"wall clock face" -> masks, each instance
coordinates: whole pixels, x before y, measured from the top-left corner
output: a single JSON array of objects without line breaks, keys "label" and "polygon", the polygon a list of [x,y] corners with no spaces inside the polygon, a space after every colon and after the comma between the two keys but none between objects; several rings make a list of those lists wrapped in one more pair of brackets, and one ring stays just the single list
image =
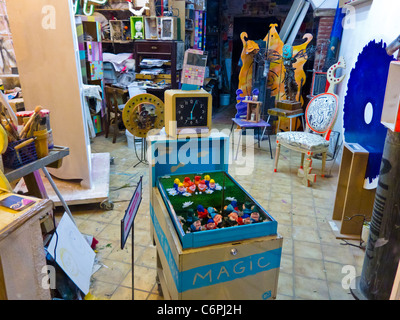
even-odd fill
[{"label": "wall clock face", "polygon": [[203,89],[197,90],[176,90],[165,90],[165,130],[168,135],[175,138],[182,137],[196,137],[199,135],[206,135],[210,134],[212,127],[212,95]]},{"label": "wall clock face", "polygon": [[140,94],[131,98],[126,104],[123,111],[123,121],[126,128],[131,134],[137,137],[145,138],[150,130],[155,129],[160,129],[164,127],[164,103],[156,96],[149,94]]},{"label": "wall clock face", "polygon": [[206,127],[208,123],[209,101],[209,97],[176,97],[176,114],[177,128],[185,128],[202,127]]}]

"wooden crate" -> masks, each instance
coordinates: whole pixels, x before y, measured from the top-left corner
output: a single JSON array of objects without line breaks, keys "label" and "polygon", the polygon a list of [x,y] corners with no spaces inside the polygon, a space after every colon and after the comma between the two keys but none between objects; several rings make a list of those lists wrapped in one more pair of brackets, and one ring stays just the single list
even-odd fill
[{"label": "wooden crate", "polygon": [[111,40],[116,42],[121,41],[130,41],[131,39],[132,33],[131,31],[130,20],[110,20],[110,28]]},{"label": "wooden crate", "polygon": [[183,249],[160,193],[157,188],[153,188],[151,195],[151,235],[157,248],[157,275],[160,290],[165,299],[180,300],[261,300],[276,299],[283,238],[279,235],[255,238],[241,241],[227,242],[200,248]]},{"label": "wooden crate", "polygon": [[247,103],[247,109],[246,120],[244,121],[258,123],[261,119],[261,110],[262,102],[256,101],[249,101],[245,100],[242,102]]},{"label": "wooden crate", "polygon": [[178,19],[174,17],[161,17],[160,20],[160,36],[162,40],[177,40],[179,39],[178,30]]},{"label": "wooden crate", "polygon": [[360,240],[364,218],[357,215],[364,215],[367,220],[371,219],[376,189],[369,190],[364,188],[364,183],[369,154],[367,150],[355,143],[346,143],[343,150],[342,160],[339,173],[339,177],[331,226],[336,238],[343,239],[351,239]]},{"label": "wooden crate", "polygon": [[145,39],[148,40],[156,40],[161,38],[160,21],[159,23],[160,18],[158,17],[145,17],[144,21],[145,27]]}]

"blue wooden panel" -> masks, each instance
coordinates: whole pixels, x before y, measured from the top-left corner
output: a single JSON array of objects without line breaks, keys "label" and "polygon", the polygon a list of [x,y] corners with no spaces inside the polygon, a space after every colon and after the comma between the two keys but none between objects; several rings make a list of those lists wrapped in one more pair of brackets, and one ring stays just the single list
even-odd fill
[{"label": "blue wooden panel", "polygon": [[156,182],[159,177],[172,174],[182,174],[194,172],[205,172],[228,171],[229,147],[229,137],[225,135],[210,136],[198,139],[186,139],[153,141],[151,144],[151,158],[156,161],[152,169],[152,187],[156,186]]}]

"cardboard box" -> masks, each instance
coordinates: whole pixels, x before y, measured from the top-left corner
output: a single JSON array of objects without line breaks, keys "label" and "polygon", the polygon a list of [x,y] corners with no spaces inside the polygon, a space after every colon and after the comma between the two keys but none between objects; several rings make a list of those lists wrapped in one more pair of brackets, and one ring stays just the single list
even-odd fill
[{"label": "cardboard box", "polygon": [[164,299],[185,300],[267,300],[276,298],[283,239],[279,234],[265,237],[256,237],[246,240],[225,243],[194,249],[183,249],[178,238],[171,220],[158,189],[154,188],[152,194],[151,221],[151,229],[153,238],[157,248],[157,276]]}]

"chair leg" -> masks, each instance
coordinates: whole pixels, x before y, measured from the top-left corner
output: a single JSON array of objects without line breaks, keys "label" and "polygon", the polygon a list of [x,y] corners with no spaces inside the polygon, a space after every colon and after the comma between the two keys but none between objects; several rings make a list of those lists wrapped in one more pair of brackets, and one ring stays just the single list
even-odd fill
[{"label": "chair leg", "polygon": [[279,159],[280,151],[281,146],[280,145],[278,141],[277,143],[276,152],[275,159],[274,172],[277,172],[277,168]]},{"label": "chair leg", "polygon": [[301,161],[300,168],[303,169],[304,163],[305,154],[303,153],[301,153]]},{"label": "chair leg", "polygon": [[105,131],[105,138],[108,138],[109,133],[110,121],[110,115],[108,111],[106,116]]},{"label": "chair leg", "polygon": [[114,118],[114,125],[113,123],[114,128],[113,139],[113,143],[115,143],[117,138],[117,136],[119,132],[119,128],[118,123],[119,123],[118,119],[118,115],[115,115]]},{"label": "chair leg", "polygon": [[235,123],[233,120],[232,124],[229,137],[231,137],[233,129]]},{"label": "chair leg", "polygon": [[271,159],[273,159],[273,157],[271,143],[270,135],[268,134],[269,147],[270,151]]},{"label": "chair leg", "polygon": [[325,153],[322,153],[322,162],[321,177],[324,177],[325,175],[325,169],[327,156],[327,152],[323,152]]}]

